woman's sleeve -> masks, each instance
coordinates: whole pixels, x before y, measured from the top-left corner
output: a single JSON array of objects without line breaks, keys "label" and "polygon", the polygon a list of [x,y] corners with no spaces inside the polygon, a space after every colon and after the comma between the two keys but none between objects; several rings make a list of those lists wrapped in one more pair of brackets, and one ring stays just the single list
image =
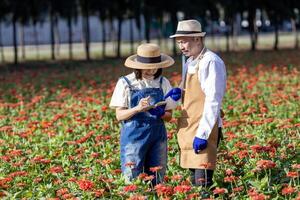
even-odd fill
[{"label": "woman's sleeve", "polygon": [[[170,83],[168,79],[164,77],[163,80],[162,86],[164,94],[164,96],[173,88]],[[177,106],[177,102],[171,99],[172,98],[168,98],[166,99],[167,103],[166,106],[166,110],[171,110],[176,108]]]},{"label": "woman's sleeve", "polygon": [[126,83],[121,79],[119,79],[116,85],[112,96],[111,99],[109,106],[112,108],[121,107],[128,107],[128,93],[126,89]]}]

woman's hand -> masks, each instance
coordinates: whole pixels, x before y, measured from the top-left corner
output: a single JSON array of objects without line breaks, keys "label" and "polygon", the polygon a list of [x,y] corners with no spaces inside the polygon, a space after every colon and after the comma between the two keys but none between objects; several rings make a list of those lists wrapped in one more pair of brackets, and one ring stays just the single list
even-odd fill
[{"label": "woman's hand", "polygon": [[144,112],[150,109],[149,107],[149,103],[150,97],[149,95],[148,97],[140,99],[140,100],[137,106],[136,107],[137,111],[140,112]]}]

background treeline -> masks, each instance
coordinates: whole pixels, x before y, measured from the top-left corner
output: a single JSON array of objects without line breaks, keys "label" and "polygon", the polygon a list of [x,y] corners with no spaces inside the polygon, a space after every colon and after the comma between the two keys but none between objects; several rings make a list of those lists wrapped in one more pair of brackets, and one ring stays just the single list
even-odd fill
[{"label": "background treeline", "polygon": [[[159,40],[167,37],[164,30],[169,27],[170,32],[175,32],[178,20],[192,18],[200,20],[207,32],[206,26],[214,30],[214,25],[223,27],[222,32],[226,37],[226,49],[229,50],[230,41],[234,39],[237,35],[237,29],[241,28],[241,23],[237,23],[237,16],[241,17],[242,21],[246,23],[245,27],[249,33],[251,41],[251,50],[256,49],[259,34],[265,26],[265,21],[270,23],[266,25],[275,33],[274,50],[278,50],[278,40],[279,30],[282,24],[288,21],[295,36],[295,49],[299,46],[297,27],[299,24],[299,19],[300,1],[294,0],[238,0],[160,0],[0,0],[0,22],[5,22],[11,24],[13,37],[14,55],[14,62],[18,63],[18,46],[23,46],[24,42],[22,38],[18,40],[18,35],[22,34],[22,27],[29,24],[35,27],[40,23],[47,21],[50,23],[51,58],[56,60],[55,51],[55,42],[58,36],[57,25],[58,19],[62,19],[67,22],[68,32],[69,58],[73,59],[72,48],[72,26],[80,17],[82,22],[82,33],[86,59],[90,61],[90,16],[98,16],[100,23],[111,22],[116,21],[118,25],[116,37],[116,49],[115,56],[121,57],[121,44],[122,24],[125,20],[129,20],[130,24],[129,28],[130,34],[131,52],[134,48],[134,34],[139,34],[142,40],[150,41],[150,33],[154,23],[156,29],[161,31],[157,35],[158,42]],[[101,25],[102,41],[102,57],[106,57],[107,40],[106,36],[112,31]],[[3,57],[3,48],[1,34],[0,35],[0,53]],[[133,25],[138,28],[139,33],[134,33]],[[173,53],[176,54],[176,46],[174,40]],[[212,37],[217,32],[213,31],[208,31]],[[38,39],[35,44],[38,45]]]}]

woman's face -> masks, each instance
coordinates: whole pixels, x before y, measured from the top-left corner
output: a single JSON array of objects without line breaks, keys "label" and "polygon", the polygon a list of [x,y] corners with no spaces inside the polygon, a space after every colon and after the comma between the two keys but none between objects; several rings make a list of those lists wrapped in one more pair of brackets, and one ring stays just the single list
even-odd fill
[{"label": "woman's face", "polygon": [[142,77],[146,79],[153,79],[155,74],[156,73],[158,69],[142,69]]}]

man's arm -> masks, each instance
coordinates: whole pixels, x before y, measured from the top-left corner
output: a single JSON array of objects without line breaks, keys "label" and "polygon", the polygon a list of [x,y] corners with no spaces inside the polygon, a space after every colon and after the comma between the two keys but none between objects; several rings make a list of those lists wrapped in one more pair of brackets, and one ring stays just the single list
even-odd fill
[{"label": "man's arm", "polygon": [[200,78],[201,82],[201,86],[205,94],[204,110],[203,111],[202,118],[200,119],[198,128],[196,136],[201,139],[208,139],[213,128],[218,119],[220,112],[222,100],[225,92],[226,82],[226,73],[224,64],[222,62],[214,61],[210,61],[202,73],[197,73],[201,76]]}]

